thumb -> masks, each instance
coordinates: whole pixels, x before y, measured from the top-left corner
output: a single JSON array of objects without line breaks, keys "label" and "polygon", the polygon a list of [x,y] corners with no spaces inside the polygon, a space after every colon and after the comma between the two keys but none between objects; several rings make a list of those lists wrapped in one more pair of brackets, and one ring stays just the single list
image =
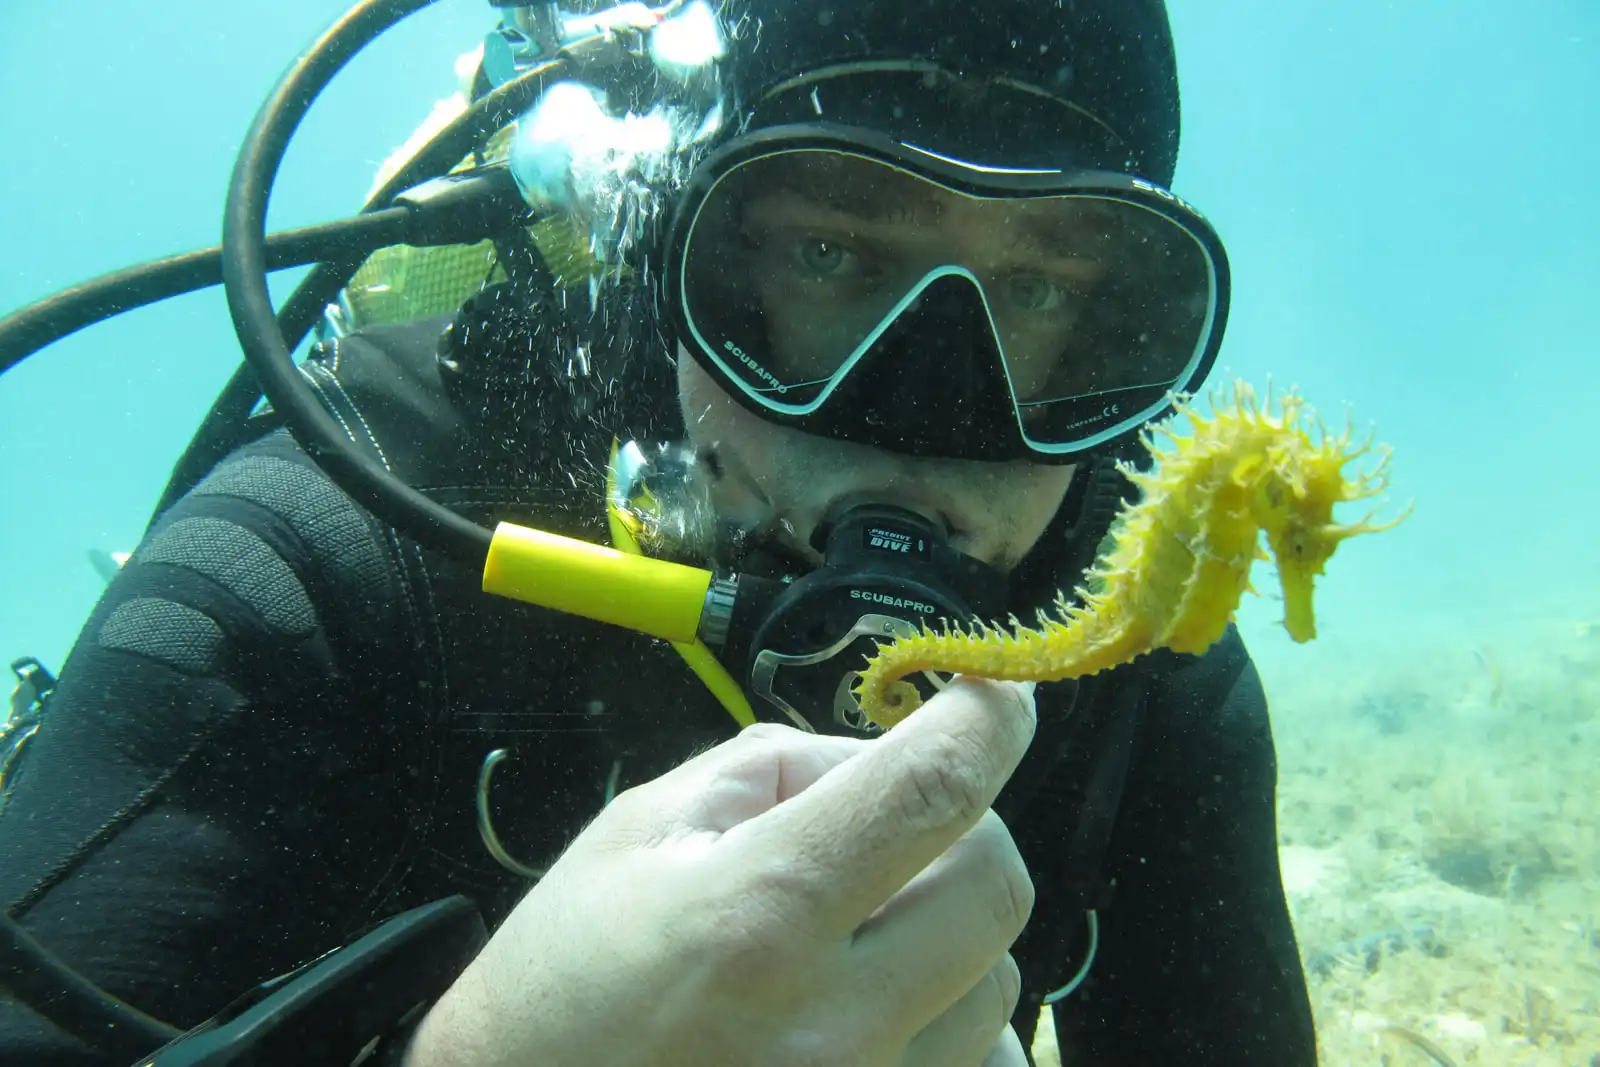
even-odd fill
[{"label": "thumb", "polygon": [[1028,1067],[1029,1059],[1015,1030],[1011,1025],[1007,1025],[996,1045],[984,1062],[983,1067]]}]

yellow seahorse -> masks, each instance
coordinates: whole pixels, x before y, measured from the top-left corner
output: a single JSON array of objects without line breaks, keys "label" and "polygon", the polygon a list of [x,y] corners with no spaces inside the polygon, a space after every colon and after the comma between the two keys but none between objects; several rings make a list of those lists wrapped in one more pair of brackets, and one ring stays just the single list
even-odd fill
[{"label": "yellow seahorse", "polygon": [[[945,621],[942,633],[929,629],[879,646],[854,690],[868,719],[888,729],[919,707],[923,698],[905,677],[923,670],[1023,681],[1053,681],[1093,674],[1162,647],[1199,655],[1223,635],[1246,589],[1253,560],[1274,558],[1283,590],[1286,629],[1297,643],[1314,639],[1313,582],[1344,538],[1391,528],[1411,510],[1381,525],[1371,522],[1375,511],[1352,525],[1332,521],[1334,504],[1377,496],[1387,488],[1388,449],[1352,443],[1350,430],[1335,438],[1322,428],[1315,442],[1303,427],[1311,414],[1303,399],[1291,391],[1273,415],[1271,393],[1260,407],[1249,385],[1235,381],[1231,400],[1212,398],[1213,418],[1205,418],[1183,397],[1176,405],[1193,432],[1182,437],[1160,425],[1144,432],[1141,440],[1157,463],[1147,474],[1123,465],[1142,497],[1124,506],[1113,527],[1113,544],[1088,572],[1076,605],[1058,593],[1053,616],[1040,611],[1038,630],[1011,619],[1011,630],[983,622],[968,630]],[[1346,477],[1344,467],[1373,451],[1382,457],[1373,469]],[[1170,451],[1158,447],[1157,435],[1171,443]],[[1259,547],[1264,530],[1271,557]]]}]

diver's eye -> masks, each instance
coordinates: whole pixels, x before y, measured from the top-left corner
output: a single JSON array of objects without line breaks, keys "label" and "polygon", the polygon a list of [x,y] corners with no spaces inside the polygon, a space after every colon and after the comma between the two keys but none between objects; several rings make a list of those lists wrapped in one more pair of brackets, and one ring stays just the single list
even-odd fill
[{"label": "diver's eye", "polygon": [[1064,303],[1065,295],[1061,286],[1050,279],[1037,275],[1018,275],[1007,279],[1006,290],[1009,301],[1020,310],[1031,312],[1054,311]]},{"label": "diver's eye", "polygon": [[820,238],[807,238],[798,242],[795,251],[796,257],[805,269],[817,275],[828,276],[839,274],[851,260],[853,254],[840,244]]}]

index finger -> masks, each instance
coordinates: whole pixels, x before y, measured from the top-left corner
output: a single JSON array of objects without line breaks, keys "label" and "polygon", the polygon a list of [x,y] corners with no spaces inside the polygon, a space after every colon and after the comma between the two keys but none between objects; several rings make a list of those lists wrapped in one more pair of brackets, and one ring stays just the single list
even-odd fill
[{"label": "index finger", "polygon": [[896,892],[974,826],[991,805],[1027,749],[1036,726],[1032,686],[961,677],[891,731],[827,773],[809,789],[729,832],[721,843],[731,861],[750,871],[783,871],[782,892],[803,898],[809,913],[801,917],[825,937],[843,937],[853,931]]}]

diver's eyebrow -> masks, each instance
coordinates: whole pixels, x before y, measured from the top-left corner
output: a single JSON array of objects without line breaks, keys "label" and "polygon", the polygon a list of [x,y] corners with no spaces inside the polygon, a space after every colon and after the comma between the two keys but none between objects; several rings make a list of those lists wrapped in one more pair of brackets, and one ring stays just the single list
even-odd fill
[{"label": "diver's eyebrow", "polygon": [[942,206],[935,198],[905,194],[906,190],[895,190],[870,184],[843,182],[820,186],[810,183],[781,183],[776,191],[788,193],[815,205],[855,216],[864,220],[903,219],[923,224],[936,223],[942,215]]},{"label": "diver's eyebrow", "polygon": [[1018,245],[1036,253],[1054,259],[1078,261],[1102,259],[1108,236],[1102,229],[1096,226],[1094,215],[1075,217],[1031,220],[1019,230]]}]

